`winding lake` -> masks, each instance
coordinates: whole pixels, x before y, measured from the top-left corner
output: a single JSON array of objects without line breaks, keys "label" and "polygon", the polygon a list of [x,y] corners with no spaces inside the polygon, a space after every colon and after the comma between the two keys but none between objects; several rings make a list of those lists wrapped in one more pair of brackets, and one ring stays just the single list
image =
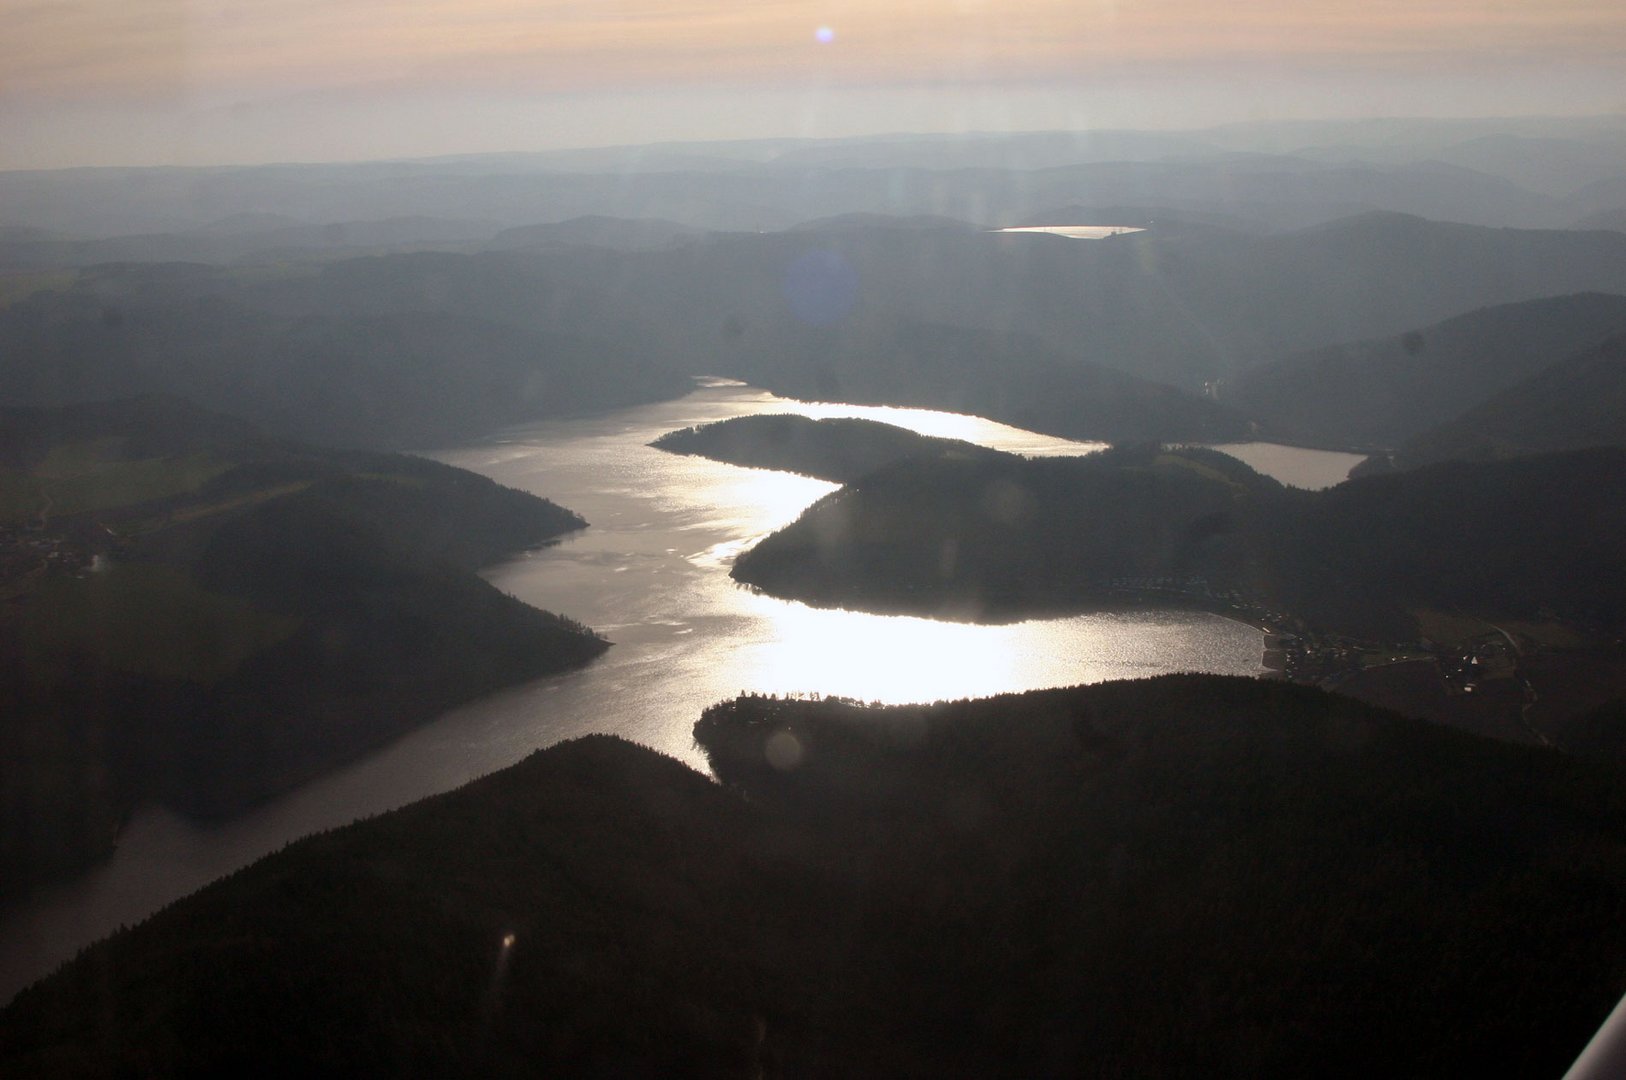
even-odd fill
[{"label": "winding lake", "polygon": [[710,380],[682,399],[595,417],[538,423],[428,455],[555,500],[583,514],[593,525],[563,542],[490,569],[488,579],[525,601],[578,618],[606,634],[616,646],[589,667],[506,691],[453,712],[364,759],[222,826],[203,828],[159,809],[138,813],[109,864],[0,919],[0,1001],[96,939],[307,833],[347,823],[462,784],[561,739],[603,730],[617,733],[704,768],[690,735],[701,708],[744,691],[817,692],[890,702],[933,700],[1192,670],[1250,675],[1261,672],[1262,635],[1253,627],[1208,614],[1173,612],[1106,614],[985,626],[815,609],[750,593],[727,579],[730,558],[835,486],[824,482],[663,453],[645,444],[672,429],[760,411],[866,417],[1029,455],[1079,454],[1100,448],[1026,432],[972,417],[926,411],[789,402],[738,383]]}]

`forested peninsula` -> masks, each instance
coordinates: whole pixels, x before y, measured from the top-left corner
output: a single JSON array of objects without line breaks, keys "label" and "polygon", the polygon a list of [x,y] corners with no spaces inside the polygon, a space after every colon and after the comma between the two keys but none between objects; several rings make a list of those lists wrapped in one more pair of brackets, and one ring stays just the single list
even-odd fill
[{"label": "forested peninsula", "polygon": [[548,542],[586,522],[552,503],[435,462],[391,454],[324,450],[263,435],[243,422],[160,397],[46,409],[0,411],[0,896],[12,896],[106,856],[133,807],[153,800],[198,817],[230,815],[364,752],[449,708],[499,687],[588,661],[608,645],[586,627],[505,596],[472,572],[502,555]]},{"label": "forested peninsula", "polygon": [[1292,613],[1310,624],[1377,636],[1415,637],[1418,607],[1444,607],[1493,616],[1552,617],[1609,628],[1625,623],[1626,507],[1615,495],[1626,481],[1626,451],[1606,448],[1480,464],[1458,463],[1346,483],[1320,493],[1288,489],[1214,450],[1141,446],[1076,458],[907,461],[872,473],[815,503],[795,522],[741,555],[731,573],[740,582],[811,603],[982,619],[1109,605],[1115,595],[1157,582],[1194,603],[1219,596]]},{"label": "forested peninsula", "polygon": [[840,483],[850,482],[881,467],[914,458],[932,457],[986,461],[1004,454],[961,440],[926,436],[890,424],[858,418],[813,418],[792,414],[759,414],[734,418],[671,432],[653,441],[652,446],[673,453],[695,455],[742,466],[786,471]]}]

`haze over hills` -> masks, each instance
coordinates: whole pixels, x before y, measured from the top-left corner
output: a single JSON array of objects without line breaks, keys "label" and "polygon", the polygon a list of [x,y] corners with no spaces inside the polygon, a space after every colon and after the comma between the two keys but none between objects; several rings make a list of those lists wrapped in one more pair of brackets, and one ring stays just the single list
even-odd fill
[{"label": "haze over hills", "polygon": [[388,217],[480,218],[518,227],[590,215],[668,219],[705,229],[782,229],[803,221],[857,212],[897,215],[932,214],[1004,225],[1067,203],[1158,205],[1193,214],[1220,213],[1279,229],[1300,227],[1374,209],[1489,225],[1566,228],[1592,214],[1626,205],[1606,187],[1626,175],[1619,122],[1602,116],[1591,120],[1398,121],[1241,125],[1187,132],[1050,132],[699,143],[526,154],[469,155],[412,161],[235,167],[53,170],[0,173],[0,225],[24,224],[101,237],[187,230],[233,214],[277,214],[312,225]]},{"label": "haze over hills", "polygon": [[10,898],[107,855],[132,807],[154,801],[197,816],[228,815],[336,766],[457,704],[509,684],[585,662],[607,646],[586,628],[508,597],[473,575],[474,568],[586,525],[567,510],[468,473],[418,458],[326,450],[270,439],[241,423],[171,399],[149,398],[60,409],[0,411],[0,802],[0,894]]},{"label": "haze over hills", "polygon": [[[1073,438],[1227,441],[1248,435],[1246,414],[1155,383],[1191,390],[1292,351],[1405,332],[1475,307],[1583,291],[1626,291],[1626,234],[1491,229],[1372,214],[1322,227],[1272,236],[1183,229],[1083,241],[1043,235],[992,235],[958,228],[854,226],[803,233],[709,234],[648,251],[569,245],[473,254],[423,252],[251,269],[172,264],[106,266],[14,281],[17,297],[0,314],[0,399],[15,404],[55,403],[141,392],[184,393],[290,436],[356,445],[425,446],[528,419],[677,396],[694,373],[726,374],[790,396],[963,410]],[[588,222],[589,235],[620,227]]]},{"label": "haze over hills", "polygon": [[[657,343],[662,354],[695,363],[715,357],[744,366],[781,336],[812,326],[841,332],[851,316],[994,332],[1037,341],[1060,355],[1191,388],[1207,380],[1298,350],[1411,330],[1482,306],[1584,291],[1626,292],[1626,235],[1481,228],[1370,214],[1314,229],[1272,236],[1138,233],[1089,242],[1042,235],[994,235],[939,229],[717,235],[667,252],[541,252],[532,258],[431,256],[329,264],[321,279],[328,296],[348,299],[364,286],[369,303],[455,305],[467,315],[517,323],[547,318],[555,332]],[[766,332],[769,342],[741,342],[742,332]],[[786,292],[807,292],[799,309]]]},{"label": "haze over hills", "polygon": [[[1626,295],[1577,294],[1486,308],[1392,337],[1322,348],[1244,371],[1224,386],[1223,400],[1260,421],[1265,431],[1276,438],[1327,445],[1395,446],[1504,393],[1517,397],[1515,386],[1558,361],[1626,329]],[[1548,449],[1571,449],[1615,441],[1605,438],[1544,447]]]},{"label": "haze over hills", "polygon": [[221,264],[325,259],[404,250],[472,248],[492,237],[502,226],[498,222],[422,216],[308,223],[285,215],[241,213],[180,231],[81,239],[52,236],[0,236],[0,270],[23,270],[89,266],[118,262],[201,262]]},{"label": "haze over hills", "polygon": [[1464,411],[1456,417],[1404,442],[1393,456],[1393,464],[1409,469],[1445,460],[1485,460],[1598,446],[1626,444],[1626,334],[1617,334],[1593,347],[1583,349]]},{"label": "haze over hills", "polygon": [[553,245],[575,245],[633,251],[666,249],[690,241],[704,234],[705,230],[673,221],[654,219],[629,219],[600,215],[589,215],[555,223],[532,225],[503,229],[483,245],[484,250],[520,250]]}]

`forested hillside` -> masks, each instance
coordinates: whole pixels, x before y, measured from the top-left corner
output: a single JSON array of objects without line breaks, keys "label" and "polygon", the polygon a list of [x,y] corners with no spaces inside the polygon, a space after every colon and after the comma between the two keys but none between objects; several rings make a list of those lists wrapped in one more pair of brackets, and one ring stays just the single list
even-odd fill
[{"label": "forested hillside", "polygon": [[925,707],[743,698],[709,709],[696,730],[722,786],[653,753],[602,735],[556,747],[450,794],[297,843],[98,946],[0,1012],[0,1065],[10,1077],[242,1071],[449,1074],[1030,1076],[1048,1074],[1246,1076],[1556,1074],[1572,1059],[1625,987],[1625,813],[1615,772],[1544,750],[1477,740],[1297,686],[1211,677],[1168,677]]},{"label": "forested hillside", "polygon": [[1609,448],[1488,464],[1458,464],[1358,481],[1316,493],[1292,491],[1213,451],[1130,448],[1077,459],[910,462],[871,474],[813,504],[795,523],[738,557],[732,573],[741,582],[811,603],[981,619],[1108,605],[1123,588],[1157,578],[1176,586],[1189,603],[1233,596],[1267,609],[1290,612],[1312,625],[1383,639],[1411,640],[1419,607],[1442,607],[1496,617],[1555,616],[1598,628],[1626,625],[1626,505],[1614,495],[1626,481],[1626,454]]},{"label": "forested hillside", "polygon": [[132,807],[153,800],[202,817],[231,814],[368,750],[458,703],[514,682],[585,662],[607,646],[586,628],[503,595],[471,572],[505,553],[541,544],[586,522],[551,503],[434,462],[392,455],[322,450],[267,437],[240,422],[170,399],[146,399],[67,408],[0,411],[0,837],[0,894],[15,894],[105,856]]}]

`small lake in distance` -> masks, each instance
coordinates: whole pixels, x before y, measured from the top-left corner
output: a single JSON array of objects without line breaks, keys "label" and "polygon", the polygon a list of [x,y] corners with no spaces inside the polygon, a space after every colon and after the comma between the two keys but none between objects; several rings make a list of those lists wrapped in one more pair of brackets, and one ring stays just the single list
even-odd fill
[{"label": "small lake in distance", "polygon": [[1003,234],[1047,234],[1076,239],[1101,239],[1111,236],[1135,233],[1147,231],[1141,227],[1106,225],[1055,225],[1053,226],[1031,226],[1002,228],[994,231]]}]

